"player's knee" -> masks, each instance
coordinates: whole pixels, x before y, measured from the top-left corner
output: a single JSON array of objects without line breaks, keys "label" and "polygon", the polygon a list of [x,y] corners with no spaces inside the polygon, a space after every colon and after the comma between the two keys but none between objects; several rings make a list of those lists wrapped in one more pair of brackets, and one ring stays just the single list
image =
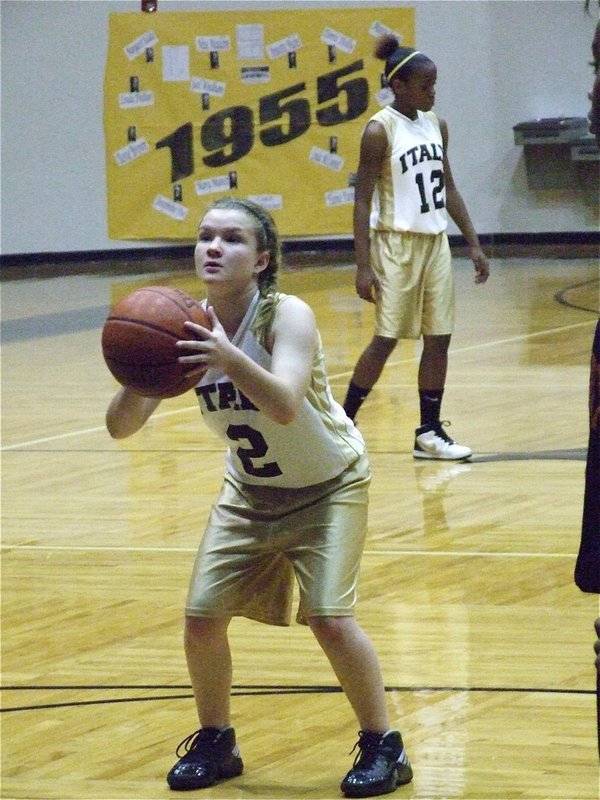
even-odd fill
[{"label": "player's knee", "polygon": [[375,336],[372,340],[369,346],[370,354],[371,358],[378,359],[376,360],[384,361],[388,358],[395,348],[397,344],[397,340],[392,338],[387,337]]},{"label": "player's knee", "polygon": [[184,639],[186,646],[191,646],[200,644],[205,645],[213,639],[219,638],[226,632],[227,622],[221,619],[206,617],[197,617],[188,615],[185,619],[184,632]]},{"label": "player's knee", "polygon": [[321,645],[325,649],[332,647],[344,640],[348,633],[349,625],[354,619],[353,617],[315,616],[308,618],[308,623],[313,633]]},{"label": "player's knee", "polygon": [[428,335],[423,337],[423,347],[424,353],[434,354],[440,356],[445,356],[448,352],[451,339],[451,335],[442,335],[436,336]]}]

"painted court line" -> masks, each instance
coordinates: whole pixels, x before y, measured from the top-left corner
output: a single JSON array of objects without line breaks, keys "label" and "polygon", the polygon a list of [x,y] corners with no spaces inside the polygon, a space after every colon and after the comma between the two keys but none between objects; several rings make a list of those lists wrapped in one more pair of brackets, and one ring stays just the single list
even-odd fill
[{"label": "painted court line", "polygon": [[[576,323],[533,333],[529,333],[488,342],[473,344],[451,350],[453,354],[502,345],[576,329],[582,327],[596,325],[596,319]],[[23,448],[74,437],[97,433],[105,431],[104,425],[92,428],[78,430],[47,437],[17,443],[0,448],[0,452],[8,451]],[[155,413],[152,418],[157,419],[187,412],[198,407],[194,405],[181,409]],[[328,376],[331,383],[352,374],[353,369]],[[390,366],[406,363],[414,363],[417,357],[412,357],[389,362]]]},{"label": "painted court line", "polygon": [[[0,448],[0,452],[2,452],[60,440],[95,433],[107,432],[105,426],[98,426],[93,428],[83,429],[18,443]],[[155,413],[153,419],[163,418],[196,410],[197,406],[193,405],[185,408]]]}]

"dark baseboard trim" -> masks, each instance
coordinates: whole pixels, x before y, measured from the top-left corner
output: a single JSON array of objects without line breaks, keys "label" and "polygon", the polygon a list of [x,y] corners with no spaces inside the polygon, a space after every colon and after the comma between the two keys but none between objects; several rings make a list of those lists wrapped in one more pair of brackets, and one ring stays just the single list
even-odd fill
[{"label": "dark baseboard trim", "polygon": [[[0,279],[14,279],[20,277],[46,277],[58,274],[70,274],[107,271],[112,272],[160,271],[181,268],[189,269],[195,246],[191,244],[125,248],[105,250],[29,253],[0,255]],[[534,258],[600,258],[600,232],[561,232],[482,234],[479,238],[489,258],[529,257]],[[284,262],[294,266],[301,266],[302,256],[308,265],[314,265],[315,255],[326,255],[329,261],[348,260],[348,254],[353,254],[353,238],[349,236],[285,239],[282,243]],[[454,256],[468,255],[468,247],[462,236],[450,235],[449,240]]]}]

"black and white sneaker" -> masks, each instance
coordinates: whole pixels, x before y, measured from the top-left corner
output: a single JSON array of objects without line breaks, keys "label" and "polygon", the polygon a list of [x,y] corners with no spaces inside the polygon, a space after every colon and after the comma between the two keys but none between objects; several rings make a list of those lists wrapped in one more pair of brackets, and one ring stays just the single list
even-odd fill
[{"label": "black and white sneaker", "polygon": [[191,734],[178,745],[176,753],[180,758],[167,775],[167,783],[172,790],[193,790],[209,787],[222,780],[240,775],[243,771],[243,764],[236,741],[234,729],[230,727],[223,730],[216,728],[202,728]]},{"label": "black and white sneaker", "polygon": [[434,426],[422,426],[416,429],[413,456],[416,458],[446,460],[460,460],[468,458],[472,455],[472,450],[468,447],[458,444],[445,432],[443,425],[449,425],[449,423],[439,423]]},{"label": "black and white sneaker", "polygon": [[353,749],[359,748],[354,764],[341,783],[341,789],[345,796],[355,798],[375,796],[392,792],[399,786],[409,783],[413,777],[413,772],[404,748],[401,736],[398,731],[392,730],[384,734],[360,731],[358,740]]}]

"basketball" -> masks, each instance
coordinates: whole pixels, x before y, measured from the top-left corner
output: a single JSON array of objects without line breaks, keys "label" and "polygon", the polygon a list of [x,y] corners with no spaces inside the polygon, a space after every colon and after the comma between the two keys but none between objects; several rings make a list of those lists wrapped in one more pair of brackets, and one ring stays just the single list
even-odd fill
[{"label": "basketball", "polygon": [[184,326],[185,321],[191,321],[206,327],[211,327],[207,313],[193,297],[179,289],[157,285],[142,288],[127,295],[115,304],[108,316],[102,330],[102,350],[108,368],[119,383],[144,396],[165,398],[178,396],[195,386],[201,376],[197,373],[193,378],[186,377],[185,372],[191,367],[179,364],[178,357],[185,353],[176,347],[177,340],[194,338]]}]

